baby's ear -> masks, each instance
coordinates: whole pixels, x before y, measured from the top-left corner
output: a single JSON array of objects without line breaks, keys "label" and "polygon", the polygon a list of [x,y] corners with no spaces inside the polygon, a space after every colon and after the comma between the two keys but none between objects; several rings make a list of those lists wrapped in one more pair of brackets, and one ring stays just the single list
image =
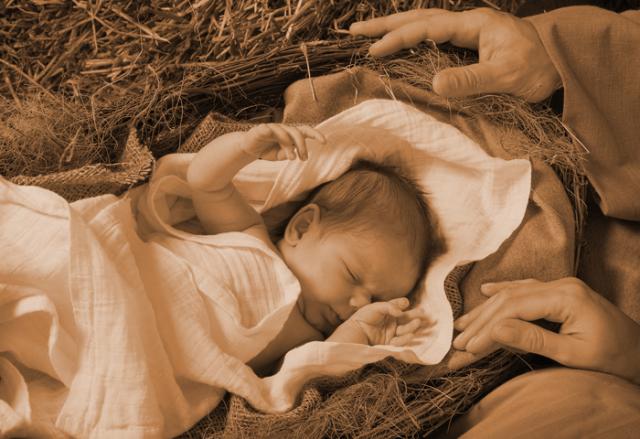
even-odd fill
[{"label": "baby's ear", "polygon": [[320,219],[320,209],[318,205],[314,203],[310,203],[299,209],[289,222],[285,230],[284,237],[285,240],[289,245],[294,246],[311,230],[318,227]]}]

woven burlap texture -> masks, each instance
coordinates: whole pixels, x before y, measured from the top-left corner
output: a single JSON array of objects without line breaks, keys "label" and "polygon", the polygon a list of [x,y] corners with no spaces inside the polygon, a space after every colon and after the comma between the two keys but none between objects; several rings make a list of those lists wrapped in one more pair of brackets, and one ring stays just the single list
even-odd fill
[{"label": "woven burlap texture", "polygon": [[143,145],[139,141],[134,129],[131,129],[119,160],[113,164],[89,164],[67,171],[31,176],[20,175],[10,178],[10,181],[17,184],[39,186],[55,192],[70,202],[85,198],[106,194],[120,194],[136,184],[145,180],[150,174],[153,168],[154,160],[152,153]]}]

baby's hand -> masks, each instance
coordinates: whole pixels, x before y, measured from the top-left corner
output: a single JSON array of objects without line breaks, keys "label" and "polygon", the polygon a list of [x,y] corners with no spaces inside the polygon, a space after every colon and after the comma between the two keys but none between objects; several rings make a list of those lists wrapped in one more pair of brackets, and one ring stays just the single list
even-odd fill
[{"label": "baby's hand", "polygon": [[313,128],[308,126],[298,126],[296,127],[283,124],[269,123],[271,124],[261,124],[250,129],[246,134],[246,140],[242,148],[248,154],[261,159],[274,161],[287,159],[293,161],[296,157],[296,151],[298,157],[302,160],[308,159],[308,151],[306,142],[308,138],[313,138],[323,143],[325,142],[325,138],[320,132]]},{"label": "baby's hand", "polygon": [[403,346],[409,344],[420,329],[432,323],[421,308],[415,308],[408,311],[404,311],[409,305],[409,300],[405,298],[399,298],[384,302],[374,302],[359,309],[349,319],[339,326],[329,338],[328,341],[352,342],[373,345],[385,344],[397,346]]}]

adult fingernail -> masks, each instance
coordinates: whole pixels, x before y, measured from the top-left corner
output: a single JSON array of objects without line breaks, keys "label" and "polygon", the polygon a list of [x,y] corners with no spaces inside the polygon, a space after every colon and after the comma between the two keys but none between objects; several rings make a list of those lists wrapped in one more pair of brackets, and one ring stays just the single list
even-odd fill
[{"label": "adult fingernail", "polygon": [[464,348],[465,350],[469,352],[473,352],[473,349],[474,345],[478,339],[478,336],[474,336],[467,342]]},{"label": "adult fingernail", "polygon": [[439,73],[434,76],[433,80],[432,87],[435,93],[443,96],[447,96],[448,92],[449,92],[450,86],[448,75],[445,73]]},{"label": "adult fingernail", "polygon": [[452,343],[453,347],[459,350],[464,350],[465,346],[466,345],[462,343],[463,336],[463,332],[456,337],[454,339]]},{"label": "adult fingernail", "polygon": [[386,56],[386,53],[384,49],[384,38],[372,44],[369,49],[369,54],[375,57],[381,57]]},{"label": "adult fingernail", "polygon": [[454,327],[455,329],[460,331],[464,329],[466,321],[465,316],[463,316],[454,321]]}]

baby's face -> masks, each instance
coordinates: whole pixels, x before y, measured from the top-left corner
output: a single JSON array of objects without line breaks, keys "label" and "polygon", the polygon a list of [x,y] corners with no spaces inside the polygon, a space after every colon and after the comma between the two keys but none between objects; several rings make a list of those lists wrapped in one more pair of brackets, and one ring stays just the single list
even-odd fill
[{"label": "baby's face", "polygon": [[418,271],[414,256],[410,252],[405,244],[392,237],[384,236],[380,233],[370,232],[361,236],[351,233],[332,232],[321,235],[319,225],[311,224],[306,232],[294,243],[283,241],[278,243],[286,263],[300,281],[302,292],[299,304],[306,320],[314,327],[325,335],[330,334],[340,323],[348,318],[359,308],[374,301],[385,301],[405,296],[411,291],[418,277]]}]

